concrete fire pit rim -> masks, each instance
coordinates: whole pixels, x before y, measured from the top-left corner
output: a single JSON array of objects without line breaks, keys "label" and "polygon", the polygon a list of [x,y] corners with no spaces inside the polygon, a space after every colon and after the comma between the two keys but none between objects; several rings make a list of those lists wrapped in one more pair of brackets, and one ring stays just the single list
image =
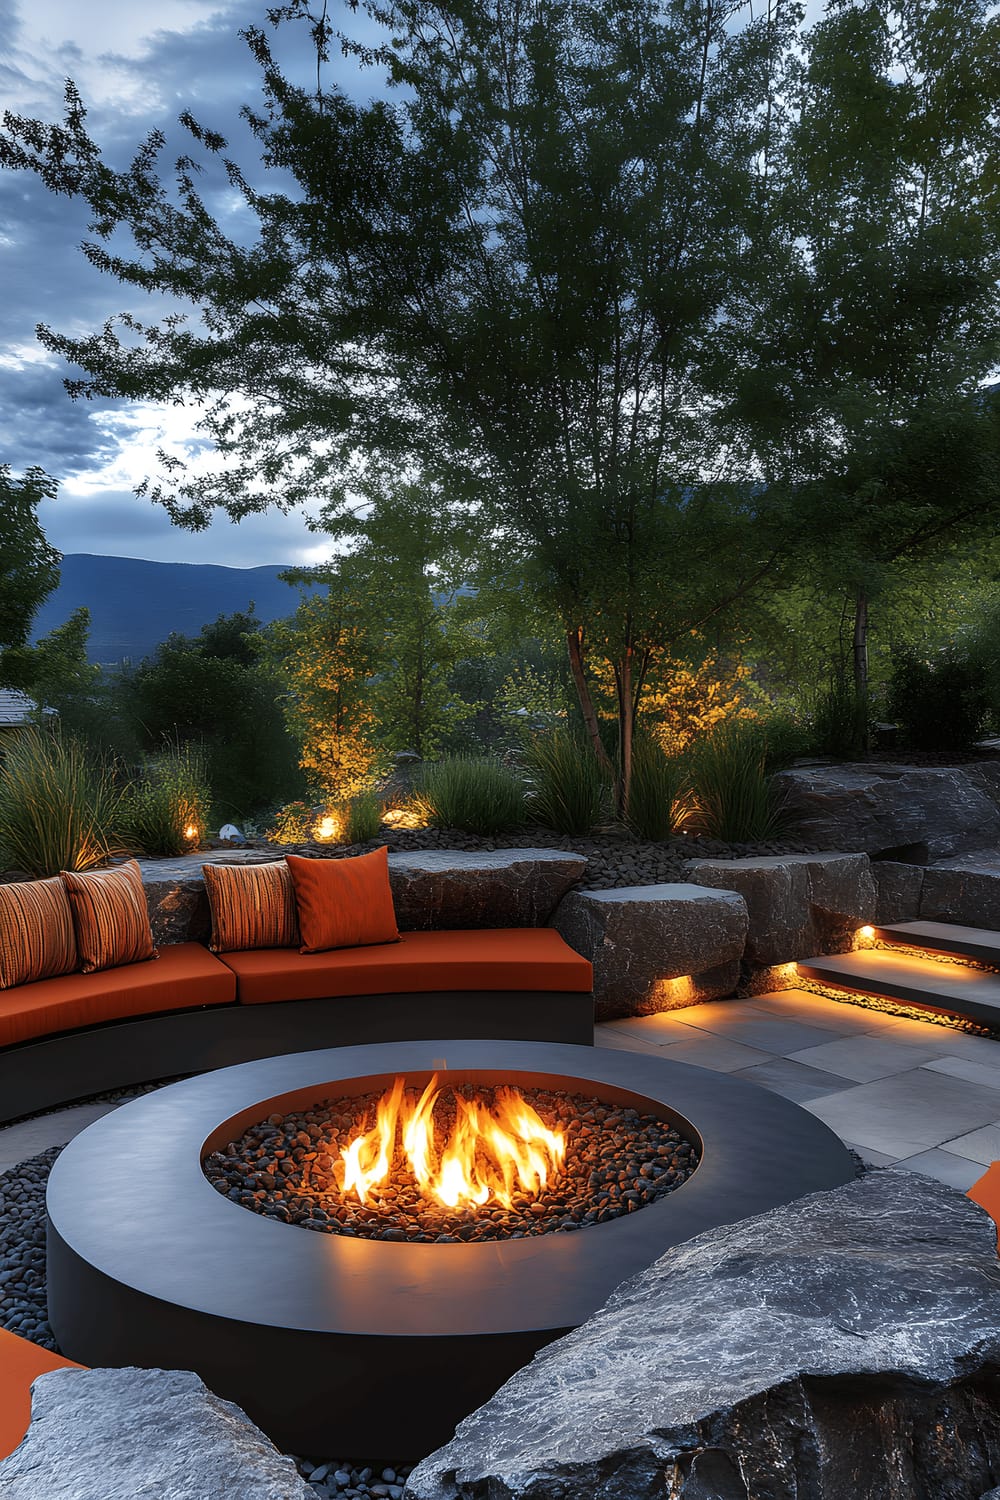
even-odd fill
[{"label": "concrete fire pit rim", "polygon": [[[837,1185],[853,1176],[853,1160],[831,1130],[792,1102],[740,1079],[644,1054],[551,1043],[448,1039],[320,1050],[244,1063],[177,1083],[127,1104],[85,1130],[66,1148],[52,1172],[48,1192],[50,1235],[91,1269],[141,1294],[221,1319],[309,1331],[393,1337],[500,1333],[574,1327],[601,1304],[614,1285],[704,1228],[746,1217],[813,1190]],[[200,1165],[203,1145],[224,1122],[257,1105],[264,1118],[270,1100],[301,1089],[323,1090],[338,1081],[436,1069],[444,1074],[479,1070],[557,1075],[573,1084],[608,1085],[654,1100],[691,1124],[704,1143],[703,1163],[683,1187],[636,1213],[593,1228],[514,1241],[451,1245],[395,1244],[312,1232],[255,1215],[221,1197],[206,1180]]]}]

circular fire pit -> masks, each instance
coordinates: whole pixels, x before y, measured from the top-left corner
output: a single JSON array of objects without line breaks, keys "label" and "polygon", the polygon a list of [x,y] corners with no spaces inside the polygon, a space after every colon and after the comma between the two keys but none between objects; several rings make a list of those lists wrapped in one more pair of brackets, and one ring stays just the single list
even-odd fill
[{"label": "circular fire pit", "polygon": [[[175,1084],[124,1106],[82,1132],[63,1152],[48,1183],[49,1318],[63,1352],[86,1364],[195,1368],[215,1392],[237,1402],[283,1447],[306,1453],[378,1451],[410,1456],[430,1451],[542,1345],[588,1318],[619,1282],[699,1231],[757,1213],[814,1190],[837,1186],[854,1176],[853,1160],[833,1133],[799,1106],[742,1080],[641,1054],[544,1043],[439,1041],[334,1049],[251,1062]],[[201,1162],[267,1116],[307,1109],[330,1094],[351,1098],[391,1087],[397,1075],[422,1088],[436,1071],[442,1081],[582,1093],[665,1119],[702,1152],[700,1166],[681,1187],[636,1211],[578,1231],[469,1243],[401,1243],[314,1232],[245,1210],[210,1186]]]},{"label": "circular fire pit", "polygon": [[440,1081],[436,1073],[421,1088],[399,1076],[391,1090],[312,1102],[310,1109],[271,1114],[203,1161],[205,1175],[220,1194],[254,1212],[315,1231],[407,1243],[457,1243],[576,1231],[635,1211],[683,1185],[700,1162],[699,1148],[662,1116],[560,1089],[516,1089]]}]

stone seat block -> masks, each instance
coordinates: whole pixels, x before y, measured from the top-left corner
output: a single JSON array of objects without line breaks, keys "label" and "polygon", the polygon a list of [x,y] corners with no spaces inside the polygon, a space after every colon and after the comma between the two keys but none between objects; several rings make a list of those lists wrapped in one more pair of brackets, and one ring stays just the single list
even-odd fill
[{"label": "stone seat block", "polygon": [[744,897],[750,915],[745,957],[752,965],[771,966],[848,948],[858,927],[875,920],[876,892],[867,855],[833,852],[820,854],[767,856],[725,860],[690,861],[688,868],[692,881],[700,885],[737,891]]},{"label": "stone seat block", "polygon": [[560,900],[581,878],[588,863],[583,855],[558,850],[515,848],[492,851],[429,850],[389,854],[389,873],[398,924],[402,930],[470,928],[535,927],[547,925]]},{"label": "stone seat block", "polygon": [[561,902],[551,922],[571,946],[591,961],[594,971],[595,1015],[600,1020],[672,1010],[730,993],[736,988],[748,927],[747,907],[741,895],[732,890],[708,890],[702,885],[677,883],[569,893]]}]

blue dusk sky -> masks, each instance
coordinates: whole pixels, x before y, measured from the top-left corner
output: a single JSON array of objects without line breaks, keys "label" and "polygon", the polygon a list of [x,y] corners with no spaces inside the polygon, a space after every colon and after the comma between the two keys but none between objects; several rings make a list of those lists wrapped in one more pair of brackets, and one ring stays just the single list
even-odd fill
[{"label": "blue dusk sky", "polygon": [[[145,403],[71,401],[61,384],[68,370],[38,344],[34,328],[41,322],[63,332],[87,332],[126,307],[149,317],[140,294],[91,269],[78,248],[86,235],[86,208],[50,194],[30,175],[3,171],[0,183],[0,459],[18,473],[37,463],[59,481],[59,495],[39,512],[47,535],[59,550],[235,566],[317,562],[330,555],[330,541],[309,531],[301,514],[267,513],[235,525],[219,518],[206,533],[190,533],[171,525],[164,511],[132,493],[133,486],[155,471],[156,449],[180,452],[193,442],[193,416],[183,408]],[[234,153],[253,176],[254,144],[238,116],[241,104],[260,102],[259,74],[238,31],[265,22],[265,1],[158,0],[154,7],[130,0],[0,0],[0,98],[4,109],[53,122],[61,118],[64,81],[73,78],[87,107],[89,129],[115,165],[124,165],[150,129],[163,128],[168,137],[164,159],[169,165],[184,147],[177,117],[184,108],[228,137]],[[283,28],[279,54],[291,72],[315,68],[302,28]],[[217,197],[211,207],[224,214],[237,208]]]}]

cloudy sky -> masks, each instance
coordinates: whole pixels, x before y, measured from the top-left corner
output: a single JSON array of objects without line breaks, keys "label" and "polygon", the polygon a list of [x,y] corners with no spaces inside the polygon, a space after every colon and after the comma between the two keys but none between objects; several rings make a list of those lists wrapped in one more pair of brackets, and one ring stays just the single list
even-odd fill
[{"label": "cloudy sky", "polygon": [[[127,305],[128,291],[89,268],[78,247],[86,232],[86,213],[75,204],[50,195],[27,174],[0,173],[0,459],[17,472],[37,463],[60,482],[59,496],[40,511],[49,538],[60,550],[235,566],[318,561],[329,554],[330,544],[308,530],[301,515],[268,514],[234,525],[220,519],[205,533],[191,534],[172,526],[163,511],[131,493],[134,485],[152,472],[156,448],[180,451],[191,435],[190,418],[179,408],[71,401],[61,385],[65,370],[42,349],[33,332],[39,322],[64,332],[87,332]],[[0,0],[0,101],[5,109],[50,121],[60,119],[64,79],[74,79],[88,108],[90,132],[116,164],[123,165],[149,129],[162,126],[168,133],[167,161],[178,155],[177,115],[187,106],[203,124],[223,130],[241,161],[255,160],[247,132],[234,128],[240,104],[259,101],[257,70],[237,32],[248,25],[263,25],[266,0],[158,0],[154,7],[126,0]],[[286,27],[282,57],[292,71],[310,65],[304,37]]]}]

